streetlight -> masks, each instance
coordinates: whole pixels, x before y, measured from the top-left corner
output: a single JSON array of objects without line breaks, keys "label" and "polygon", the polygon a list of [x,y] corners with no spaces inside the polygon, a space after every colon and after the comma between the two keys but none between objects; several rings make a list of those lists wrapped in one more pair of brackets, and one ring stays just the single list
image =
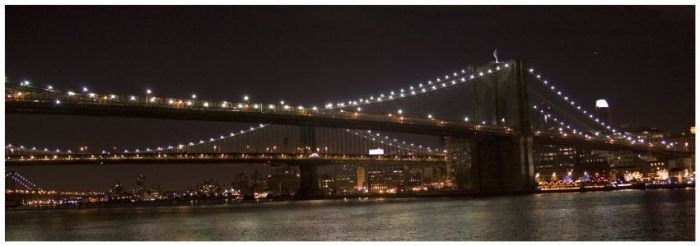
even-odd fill
[{"label": "streetlight", "polygon": [[244,94],[243,99],[245,102],[249,101],[249,96],[245,95]]},{"label": "streetlight", "polygon": [[146,100],[148,104],[149,100],[149,94],[150,96],[152,92],[151,89],[146,89]]}]

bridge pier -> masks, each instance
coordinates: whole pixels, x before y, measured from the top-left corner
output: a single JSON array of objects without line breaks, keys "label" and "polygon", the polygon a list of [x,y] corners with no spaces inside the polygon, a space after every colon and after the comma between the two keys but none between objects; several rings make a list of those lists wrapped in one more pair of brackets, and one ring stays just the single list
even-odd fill
[{"label": "bridge pier", "polygon": [[448,169],[451,173],[452,183],[456,189],[486,194],[525,193],[533,192],[535,188],[534,173],[534,166],[532,156],[532,136],[494,136],[478,135],[470,138],[448,137],[446,142],[448,151]]},{"label": "bridge pier", "polygon": [[318,175],[318,168],[320,163],[314,162],[306,162],[298,164],[300,173],[300,186],[298,191],[295,196],[296,199],[304,200],[311,199],[321,198],[323,195],[321,188],[320,190]]}]

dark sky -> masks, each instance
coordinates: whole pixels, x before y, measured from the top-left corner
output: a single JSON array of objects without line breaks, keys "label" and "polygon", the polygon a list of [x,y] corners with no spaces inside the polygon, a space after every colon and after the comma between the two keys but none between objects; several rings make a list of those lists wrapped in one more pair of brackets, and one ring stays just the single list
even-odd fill
[{"label": "dark sky", "polygon": [[[614,123],[656,127],[673,131],[685,130],[694,123],[694,6],[659,7],[607,6],[543,6],[497,7],[481,6],[325,7],[259,7],[253,6],[157,7],[78,7],[6,6],[6,77],[12,81],[29,80],[38,85],[50,84],[59,89],[87,87],[98,92],[122,94],[139,94],[149,87],[159,96],[186,97],[195,91],[202,98],[239,100],[244,94],[251,95],[254,101],[275,102],[283,99],[294,104],[316,104],[367,95],[400,87],[471,65],[480,65],[492,60],[492,51],[497,48],[501,59],[523,58],[579,102],[586,102],[590,108],[596,98],[607,98],[611,106]],[[241,124],[107,118],[6,115],[6,142],[75,149],[77,145],[129,147],[160,144],[213,135],[246,126]],[[104,186],[118,177],[131,181],[141,169],[135,168],[96,171],[91,168],[25,168],[19,170],[42,184],[69,189],[84,189],[91,186]],[[187,178],[195,179],[235,172],[235,166],[220,166]],[[187,174],[198,167],[179,167],[177,172],[162,166],[152,173],[168,172]],[[46,174],[80,180],[57,184],[47,179]],[[172,178],[155,178],[159,183],[175,183]]]}]

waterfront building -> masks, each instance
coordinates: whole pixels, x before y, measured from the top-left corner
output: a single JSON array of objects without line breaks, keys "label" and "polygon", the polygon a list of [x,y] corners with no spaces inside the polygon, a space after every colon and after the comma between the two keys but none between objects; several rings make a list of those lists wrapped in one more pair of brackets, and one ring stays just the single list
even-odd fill
[{"label": "waterfront building", "polygon": [[404,167],[401,165],[385,165],[387,166],[375,167],[375,166],[367,168],[367,173],[368,187],[369,193],[376,193],[380,194],[387,193],[396,193],[400,192],[405,189],[405,184],[404,180],[405,176]]},{"label": "waterfront building", "polygon": [[332,189],[334,194],[340,195],[345,194],[353,194],[358,192],[357,186],[358,176],[358,168],[354,166],[350,165],[343,165],[336,168],[335,173],[333,176],[333,184]]},{"label": "waterfront building", "polygon": [[573,171],[575,166],[575,157],[576,153],[574,148],[554,145],[534,145],[533,158],[536,176],[537,181],[557,181],[563,178],[565,174]]}]

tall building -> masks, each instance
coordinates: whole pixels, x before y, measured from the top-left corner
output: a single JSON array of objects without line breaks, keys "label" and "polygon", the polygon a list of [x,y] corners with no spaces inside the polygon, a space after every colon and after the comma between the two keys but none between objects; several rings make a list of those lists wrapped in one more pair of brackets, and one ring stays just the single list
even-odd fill
[{"label": "tall building", "polygon": [[612,122],[611,114],[608,102],[604,99],[597,99],[595,105],[595,112],[596,114],[600,119],[601,120],[607,124],[611,124]]},{"label": "tall building", "polygon": [[356,190],[363,193],[367,191],[367,181],[366,171],[364,167],[357,167],[356,172]]},{"label": "tall building", "polygon": [[136,178],[136,185],[134,189],[133,194],[139,198],[137,199],[142,199],[144,198],[146,194],[145,179],[146,179],[144,175],[143,174],[139,174]]}]

